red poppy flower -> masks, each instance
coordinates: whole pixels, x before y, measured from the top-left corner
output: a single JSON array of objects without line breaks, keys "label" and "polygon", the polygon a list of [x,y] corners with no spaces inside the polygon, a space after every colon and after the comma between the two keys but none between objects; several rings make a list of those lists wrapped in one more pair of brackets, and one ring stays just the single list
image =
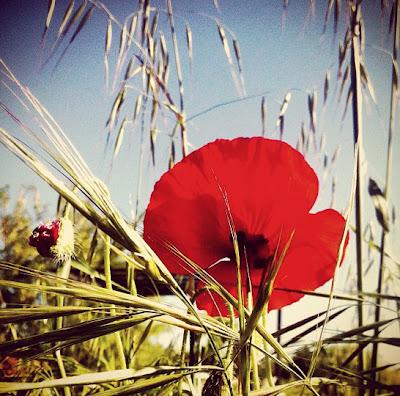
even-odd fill
[{"label": "red poppy flower", "polygon": [[[313,214],[309,213],[318,195],[318,178],[300,153],[284,142],[257,137],[228,140],[217,140],[193,152],[163,175],[156,184],[147,209],[144,221],[144,238],[160,257],[171,272],[177,274],[185,274],[189,272],[181,260],[166,246],[171,243],[184,254],[206,270],[231,293],[237,297],[236,266],[231,235],[226,213],[226,204],[222,192],[226,194],[235,228],[242,258],[245,247],[255,299],[264,270],[270,268],[275,250],[280,254],[294,229],[294,235],[275,280],[274,287],[279,288],[314,290],[332,278],[345,222],[342,216],[334,210],[329,209]],[[202,293],[197,301],[198,308],[207,310],[210,315],[227,314],[227,309],[222,299],[214,293]],[[304,295],[274,289],[269,301],[268,309],[278,309],[300,299]],[[245,289],[246,267],[243,263],[243,286]],[[231,258],[215,265],[217,261],[225,257]]]}]

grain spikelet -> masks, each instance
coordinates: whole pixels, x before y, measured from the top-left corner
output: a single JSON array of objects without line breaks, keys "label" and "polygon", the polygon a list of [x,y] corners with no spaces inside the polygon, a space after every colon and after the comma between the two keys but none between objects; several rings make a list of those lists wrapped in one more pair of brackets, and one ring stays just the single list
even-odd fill
[{"label": "grain spikelet", "polygon": [[234,83],[238,92],[240,92],[238,80],[236,74],[234,70],[234,66],[233,59],[232,57],[230,48],[227,40],[224,28],[217,21],[217,27],[220,39],[227,59],[230,67],[231,76]]},{"label": "grain spikelet", "polygon": [[125,52],[126,45],[127,39],[127,28],[126,24],[124,24],[120,34],[120,38],[119,45],[117,61],[116,68],[116,77],[119,73],[119,71],[122,65]]},{"label": "grain spikelet", "polygon": [[288,92],[285,96],[280,109],[279,116],[283,116],[285,113],[288,107],[289,101],[290,103],[291,96],[291,92]]},{"label": "grain spikelet", "polygon": [[49,0],[48,5],[48,10],[46,19],[45,24],[44,30],[42,36],[42,41],[43,43],[48,30],[53,16],[56,3],[56,1],[54,0]]},{"label": "grain spikelet", "polygon": [[352,91],[351,87],[349,87],[346,99],[345,108],[343,113],[342,120],[344,119],[347,112],[348,106],[351,100],[353,95],[353,91]]},{"label": "grain spikelet", "polygon": [[126,95],[126,89],[124,86],[119,92],[115,100],[114,101],[110,115],[107,121],[106,126],[110,126],[109,127],[111,131],[114,127],[116,123],[117,118],[122,105],[124,102]]},{"label": "grain spikelet", "polygon": [[72,13],[74,6],[74,0],[71,0],[68,5],[63,17],[62,21],[58,30],[57,37],[58,38],[60,38],[62,35],[69,19]]},{"label": "grain spikelet", "polygon": [[[83,16],[80,21],[69,42],[57,62],[55,67],[57,67],[65,55],[70,46],[76,38],[90,18],[94,10],[94,5],[92,5]],[[77,20],[77,17],[78,13],[82,8],[82,13],[87,3],[83,3],[80,8],[80,9],[78,9],[67,28],[64,34],[65,35],[74,22],[75,20],[75,16]]]},{"label": "grain spikelet", "polygon": [[168,55],[166,40],[164,35],[162,31],[160,34],[160,46],[161,50],[162,58],[164,62],[165,63],[167,59]]},{"label": "grain spikelet", "polygon": [[308,107],[310,122],[310,128],[313,132],[315,135],[316,131],[316,109],[317,93],[315,90],[313,93],[308,95]]},{"label": "grain spikelet", "polygon": [[324,94],[323,103],[325,106],[326,101],[328,97],[329,88],[330,78],[330,71],[328,70],[325,75],[324,84]]},{"label": "grain spikelet", "polygon": [[108,87],[109,71],[109,64],[108,59],[109,61],[109,55],[111,47],[112,39],[112,23],[110,19],[108,19],[106,33],[105,42],[104,59],[105,75],[106,83],[106,87]]},{"label": "grain spikelet", "polygon": [[155,34],[158,26],[159,14],[159,12],[157,11],[154,16],[151,24],[150,33],[150,34],[153,38]]},{"label": "grain spikelet", "polygon": [[376,182],[371,178],[369,180],[368,191],[374,204],[376,216],[379,223],[385,231],[385,232],[389,232],[389,227],[390,221],[388,205],[386,200],[382,191]]},{"label": "grain spikelet", "polygon": [[361,64],[360,62],[360,69],[361,81],[365,88],[366,87],[372,99],[375,104],[377,103],[376,100],[375,91],[368,74],[366,69],[362,62]]},{"label": "grain spikelet", "polygon": [[133,122],[135,122],[139,113],[141,109],[142,103],[142,96],[140,93],[137,97],[135,104],[133,119]]},{"label": "grain spikelet", "polygon": [[325,12],[324,23],[323,33],[325,33],[327,26],[327,25],[331,11],[332,11],[333,3],[334,0],[329,0],[327,4],[327,7]]},{"label": "grain spikelet", "polygon": [[125,117],[122,122],[117,135],[116,141],[114,147],[113,158],[117,158],[116,157],[118,154],[121,147],[124,136],[125,131],[127,122],[127,118]]},{"label": "grain spikelet", "polygon": [[265,101],[265,97],[263,95],[261,102],[261,116],[262,132],[262,136],[265,136],[266,131],[267,113],[267,109]]},{"label": "grain spikelet", "polygon": [[135,35],[137,23],[137,14],[135,14],[131,17],[130,26],[129,24],[128,42],[128,46],[129,48]]},{"label": "grain spikelet", "polygon": [[241,53],[239,43],[236,39],[233,39],[233,45],[236,59],[238,67],[240,78],[241,84],[243,91],[244,95],[246,93],[245,91],[245,87],[243,73],[243,67],[241,57]]},{"label": "grain spikelet", "polygon": [[334,153],[331,158],[331,165],[334,165],[339,156],[341,147],[340,146],[336,146],[338,147],[336,148]]},{"label": "grain spikelet", "polygon": [[347,65],[344,73],[342,79],[339,91],[339,95],[338,99],[339,101],[343,93],[344,87],[348,79],[349,75],[349,66]]},{"label": "grain spikelet", "polygon": [[169,169],[172,169],[175,164],[175,145],[173,139],[171,141],[170,155],[169,158]]},{"label": "grain spikelet", "polygon": [[85,9],[87,4],[87,0],[84,0],[81,4],[80,6],[75,12],[72,17],[69,21],[65,29],[61,32],[60,37],[62,38],[66,35],[67,35],[72,26],[74,25],[83,13]]},{"label": "grain spikelet", "polygon": [[140,66],[136,67],[135,69],[133,68],[135,63],[135,57],[132,57],[127,66],[124,78],[124,80],[128,80],[131,78],[132,78],[142,70],[142,67]]},{"label": "grain spikelet", "polygon": [[70,44],[74,41],[85,25],[90,18],[94,10],[94,5],[92,5],[85,14],[80,21],[76,30],[72,36],[69,43]]},{"label": "grain spikelet", "polygon": [[154,128],[152,128],[150,132],[150,146],[152,158],[153,167],[155,164],[155,143],[157,135],[157,130]]},{"label": "grain spikelet", "polygon": [[192,36],[192,32],[190,27],[187,23],[185,26],[186,40],[187,49],[190,68],[192,67],[193,57],[193,49]]},{"label": "grain spikelet", "polygon": [[148,23],[150,12],[150,4],[149,0],[144,0],[142,6],[142,16],[141,35],[141,43],[143,46],[144,41],[147,36],[148,28]]},{"label": "grain spikelet", "polygon": [[398,95],[399,91],[399,69],[397,60],[393,59],[392,63],[393,77],[393,83],[392,81],[394,92],[395,90],[396,95]]}]

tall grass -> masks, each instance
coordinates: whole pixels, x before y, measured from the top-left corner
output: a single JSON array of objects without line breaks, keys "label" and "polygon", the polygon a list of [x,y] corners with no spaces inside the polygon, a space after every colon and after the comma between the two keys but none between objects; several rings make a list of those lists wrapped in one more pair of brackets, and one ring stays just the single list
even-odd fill
[{"label": "tall grass", "polygon": [[[105,84],[114,96],[106,124],[108,134],[106,151],[115,162],[127,140],[130,128],[137,126],[141,134],[137,163],[138,183],[134,220],[128,220],[113,201],[106,184],[96,176],[78,150],[38,98],[18,78],[4,60],[0,61],[1,80],[4,91],[17,101],[17,105],[1,102],[1,109],[25,133],[20,140],[0,125],[0,142],[60,195],[60,213],[74,222],[76,236],[81,242],[74,258],[66,257],[57,264],[37,258],[26,246],[26,235],[32,223],[24,210],[6,213],[6,198],[0,197],[4,249],[0,252],[1,296],[0,325],[4,331],[0,346],[1,394],[127,395],[139,394],[158,395],[286,395],[372,394],[399,394],[398,363],[379,366],[379,345],[399,346],[399,337],[385,337],[381,334],[390,326],[398,326],[400,297],[395,293],[384,293],[386,262],[399,264],[387,246],[388,231],[382,226],[381,242],[367,241],[363,224],[368,223],[363,154],[363,108],[367,94],[373,96],[373,85],[368,73],[364,52],[366,36],[362,13],[364,2],[328,0],[326,6],[325,29],[333,11],[335,36],[341,20],[347,27],[339,52],[336,93],[339,98],[347,87],[346,109],[351,102],[353,128],[345,132],[354,136],[354,154],[345,215],[346,223],[337,258],[336,273],[343,257],[347,232],[351,228],[355,236],[355,256],[348,255],[355,270],[356,289],[337,293],[335,276],[328,292],[304,290],[285,290],[325,299],[318,314],[302,313],[294,323],[283,323],[280,311],[278,330],[272,332],[267,308],[275,277],[293,238],[285,242],[281,255],[274,257],[274,267],[254,302],[242,289],[243,263],[233,220],[229,214],[229,197],[225,197],[229,224],[235,253],[238,299],[205,270],[171,245],[172,250],[193,275],[189,280],[174,275],[141,236],[140,227],[143,214],[139,213],[140,189],[144,174],[144,160],[147,156],[155,165],[158,128],[173,119],[169,137],[169,168],[176,163],[175,145],[180,145],[180,158],[187,156],[191,148],[190,122],[218,108],[256,97],[261,101],[261,134],[268,134],[266,94],[247,95],[243,70],[243,60],[238,38],[218,17],[204,16],[216,29],[238,97],[229,102],[214,105],[189,117],[185,113],[185,78],[181,66],[185,56],[193,72],[195,42],[190,25],[175,13],[173,1],[167,0],[164,8],[143,0],[121,22],[102,1],[69,2],[59,23],[53,18],[59,4],[52,0],[49,4],[42,37],[43,48],[55,30],[54,40],[44,61],[44,67],[57,57],[56,68],[61,65],[70,48],[97,14],[105,16],[104,56]],[[395,120],[398,110],[399,1],[381,2],[384,11],[392,7],[393,60],[384,199],[389,203],[394,145]],[[318,136],[317,120],[318,96],[314,89],[307,95],[309,130],[302,124],[296,148],[307,156],[322,156],[324,173],[336,162],[337,152],[329,160],[323,149],[325,136]],[[230,311],[230,318],[215,318],[198,311],[194,303],[200,292],[194,289],[194,277],[225,299]],[[363,283],[367,248],[379,253],[377,290],[368,290]],[[352,311],[357,311],[357,326],[329,336],[326,325]],[[292,91],[289,86],[276,117],[275,127],[281,140],[285,139],[285,118],[292,101]],[[331,72],[327,71],[323,83],[323,104],[333,93]],[[155,298],[161,289],[175,298],[177,306],[171,306],[168,299]],[[167,18],[170,41],[160,29],[160,14]],[[148,285],[153,295],[142,295],[137,291],[143,281]],[[176,341],[167,346],[160,342],[169,330]],[[126,103],[134,95],[134,107],[129,116]],[[116,282],[116,270],[122,270],[124,282]],[[365,315],[367,305],[374,308],[373,318]],[[283,16],[290,10],[289,2],[283,1]],[[11,233],[24,223],[24,233]],[[213,1],[217,15],[221,11],[218,2]],[[397,311],[389,308],[392,301],[397,302]],[[177,28],[182,22],[184,27],[182,37]],[[331,301],[343,301],[343,306],[334,306]],[[382,318],[381,310],[386,309],[390,316]],[[309,14],[313,13],[314,2],[310,2]],[[186,55],[180,50],[186,41]],[[293,353],[293,347],[307,346]],[[115,46],[116,59],[110,55]],[[176,82],[169,80],[174,72]],[[146,137],[150,144],[145,150]]]}]

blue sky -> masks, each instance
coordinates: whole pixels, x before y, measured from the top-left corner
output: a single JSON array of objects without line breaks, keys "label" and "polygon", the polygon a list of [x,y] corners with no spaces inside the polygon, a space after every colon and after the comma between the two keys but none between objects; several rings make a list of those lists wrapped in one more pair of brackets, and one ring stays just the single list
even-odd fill
[{"label": "blue sky", "polygon": [[[332,173],[323,172],[322,161],[324,152],[330,158],[340,145],[340,158],[333,168],[338,192],[333,206],[340,211],[345,208],[350,190],[353,142],[350,110],[343,121],[344,98],[338,103],[337,65],[338,41],[344,39],[345,17],[340,19],[338,34],[334,37],[331,16],[326,33],[322,34],[326,1],[315,1],[315,14],[311,16],[307,1],[291,1],[285,16],[281,1],[219,1],[220,11],[216,10],[212,0],[198,2],[179,0],[174,2],[175,20],[183,68],[186,113],[189,117],[217,104],[222,104],[240,97],[234,86],[217,31],[215,17],[234,34],[240,44],[247,95],[254,97],[220,107],[197,118],[188,124],[188,137],[193,149],[220,137],[252,136],[261,134],[260,108],[261,96],[265,95],[267,106],[267,137],[279,137],[275,123],[283,97],[290,90],[292,97],[286,114],[284,140],[295,146],[302,122],[308,129],[307,94],[315,90],[318,94],[317,137],[325,136],[326,146],[321,154],[310,154],[308,159],[318,173],[321,187],[316,209],[329,206]],[[105,126],[116,92],[107,91],[104,82],[103,52],[107,19],[98,9],[69,49],[58,68],[54,69],[55,61],[62,51],[42,70],[39,64],[48,54],[66,6],[66,1],[58,1],[44,50],[40,44],[47,8],[47,1],[1,0],[0,5],[0,55],[21,81],[30,88],[64,129],[97,175],[108,180],[109,168],[104,157],[104,147],[107,131]],[[376,92],[377,105],[367,98],[364,104],[365,149],[366,159],[365,176],[371,176],[382,185],[385,177],[385,166],[391,72],[391,58],[385,51],[391,49],[391,40],[387,33],[387,16],[381,14],[379,1],[363,1],[366,35],[365,62]],[[140,132],[137,126],[126,131],[127,139],[114,165],[109,183],[113,199],[128,217],[136,194],[137,182]],[[35,184],[39,189],[44,201],[54,207],[56,196],[42,181],[1,146],[2,164],[0,171],[0,185],[9,184],[14,195],[21,185]],[[141,209],[145,208],[154,183],[166,169],[172,123],[169,119],[157,124],[156,167],[152,166],[150,159],[145,159],[141,201]],[[103,1],[120,20],[134,10],[131,1]],[[189,23],[193,32],[193,70],[189,68],[185,47],[184,24]],[[331,89],[326,106],[322,104],[324,75],[328,69],[331,74]],[[5,114],[0,113],[0,126],[22,136]],[[159,29],[163,31],[170,45],[170,36],[166,13],[161,11]],[[337,282],[339,290],[343,288],[344,281],[353,270],[347,266],[340,271]],[[136,92],[133,88],[123,110],[132,115]],[[115,60],[119,34],[114,27],[111,59]],[[374,218],[371,204],[366,193],[366,222]],[[400,202],[400,186],[395,182],[391,201]],[[175,76],[171,70],[173,99],[178,102]],[[14,102],[1,87],[0,100],[8,104]],[[394,156],[394,175],[398,172],[400,159],[398,149]],[[319,311],[321,301],[313,299],[312,307]],[[162,11],[165,7],[164,2],[154,2]],[[399,231],[397,226],[392,235],[393,243]],[[288,317],[296,311],[298,307],[288,309]],[[399,147],[399,137],[395,136],[394,147]],[[371,286],[376,282],[371,275]]]}]

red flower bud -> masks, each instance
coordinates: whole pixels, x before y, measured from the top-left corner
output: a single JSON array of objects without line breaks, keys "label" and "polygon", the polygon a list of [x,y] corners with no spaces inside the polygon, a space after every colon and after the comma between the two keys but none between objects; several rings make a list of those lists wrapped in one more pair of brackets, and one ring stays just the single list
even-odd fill
[{"label": "red flower bud", "polygon": [[34,247],[36,247],[39,254],[45,257],[54,257],[54,253],[51,248],[56,245],[60,232],[61,223],[59,219],[57,219],[52,221],[45,224],[41,224],[33,230],[32,234],[29,238],[29,244]]}]

